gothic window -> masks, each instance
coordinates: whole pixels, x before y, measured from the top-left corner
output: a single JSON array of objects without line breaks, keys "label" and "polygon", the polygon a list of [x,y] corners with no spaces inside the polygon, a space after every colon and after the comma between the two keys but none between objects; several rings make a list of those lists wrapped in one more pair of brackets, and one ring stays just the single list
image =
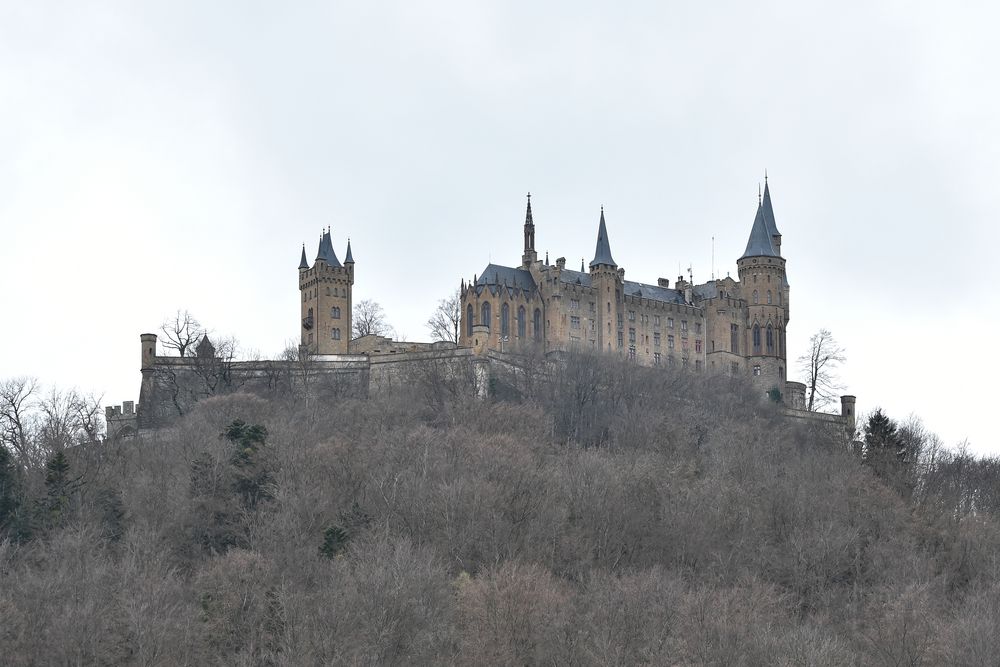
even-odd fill
[{"label": "gothic window", "polygon": [[628,332],[629,334],[629,342],[633,344],[636,342],[636,333],[635,328],[629,328]]},{"label": "gothic window", "polygon": [[571,329],[576,329],[576,330],[580,329],[581,325],[581,320],[579,316],[571,316],[570,321]]},{"label": "gothic window", "polygon": [[525,310],[523,306],[519,306],[517,313],[517,336],[520,338],[524,338],[526,334],[526,324],[525,317],[526,319]]},{"label": "gothic window", "polygon": [[466,333],[469,337],[473,334],[474,316],[474,309],[472,304],[468,304],[466,311]]},{"label": "gothic window", "polygon": [[770,305],[772,304],[772,294],[771,290],[767,290],[766,295],[767,300],[767,304]]},{"label": "gothic window", "polygon": [[753,348],[753,352],[755,355],[759,355],[761,351],[761,333],[759,324],[754,324],[752,332]]},{"label": "gothic window", "polygon": [[333,340],[341,340],[341,330],[338,328],[333,328],[331,334]]},{"label": "gothic window", "polygon": [[671,335],[668,335],[668,348],[672,350],[673,348],[674,350],[675,341],[674,337],[671,333]]},{"label": "gothic window", "polygon": [[774,333],[772,325],[768,323],[766,333],[766,338],[767,354],[774,354]]},{"label": "gothic window", "polygon": [[635,361],[636,357],[636,348],[634,345],[630,345],[628,351],[628,359],[631,361]]},{"label": "gothic window", "polygon": [[501,307],[501,335],[505,337],[509,336],[509,327],[510,311],[508,303],[504,303]]},{"label": "gothic window", "polygon": [[533,329],[534,339],[537,341],[541,341],[543,332],[542,331],[542,317],[540,309],[536,308],[533,315]]},{"label": "gothic window", "polygon": [[732,323],[730,328],[731,346],[731,352],[735,353],[739,353],[738,338],[738,325]]},{"label": "gothic window", "polygon": [[337,306],[335,306],[331,308],[331,317],[334,319],[340,319],[341,317],[341,308]]},{"label": "gothic window", "polygon": [[491,329],[491,304],[488,302],[483,302],[481,305],[481,324],[485,325],[489,331]]},{"label": "gothic window", "polygon": [[752,294],[752,300],[753,304],[757,304],[759,299],[758,298],[758,291],[754,290]]}]

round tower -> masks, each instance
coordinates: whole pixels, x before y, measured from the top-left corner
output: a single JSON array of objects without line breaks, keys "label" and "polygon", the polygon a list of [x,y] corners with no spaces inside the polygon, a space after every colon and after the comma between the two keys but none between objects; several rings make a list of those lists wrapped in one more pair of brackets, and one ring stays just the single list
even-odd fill
[{"label": "round tower", "polygon": [[745,325],[745,354],[751,375],[769,390],[776,389],[783,392],[787,374],[786,328],[789,318],[788,300],[789,292],[784,259],[773,245],[780,240],[771,209],[769,191],[765,201],[760,201],[745,252],[737,261],[742,297],[747,304],[747,317]]},{"label": "round tower", "polygon": [[597,310],[597,349],[607,352],[612,351],[623,353],[624,342],[623,315],[623,296],[622,291],[624,274],[618,267],[612,258],[603,207],[602,205],[595,255],[589,266],[592,287],[595,291]]}]

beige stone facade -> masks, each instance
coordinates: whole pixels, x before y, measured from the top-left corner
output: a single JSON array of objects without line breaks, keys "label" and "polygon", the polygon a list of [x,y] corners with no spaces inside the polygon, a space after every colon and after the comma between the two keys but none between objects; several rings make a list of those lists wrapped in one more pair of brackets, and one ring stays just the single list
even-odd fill
[{"label": "beige stone facade", "polygon": [[489,264],[484,271],[461,285],[462,321],[460,344],[481,351],[538,351],[599,350],[645,365],[707,372],[751,375],[768,388],[783,391],[787,375],[786,330],[789,319],[789,288],[785,272],[785,259],[780,256],[781,237],[774,222],[769,188],[765,188],[744,254],[737,262],[739,281],[728,277],[694,285],[680,276],[673,284],[662,277],[648,283],[626,280],[624,271],[612,258],[606,220],[602,209],[594,261],[579,271],[567,268],[565,259],[539,261],[534,245],[535,230],[529,197],[524,228],[524,253],[520,267]]},{"label": "beige stone facade", "polygon": [[349,241],[343,265],[338,259],[332,245],[331,234],[328,228],[321,236],[316,259],[311,267],[306,258],[304,245],[299,266],[299,281],[301,312],[300,346],[304,352],[315,355],[348,354],[352,332],[352,290],[354,282],[354,261]]}]

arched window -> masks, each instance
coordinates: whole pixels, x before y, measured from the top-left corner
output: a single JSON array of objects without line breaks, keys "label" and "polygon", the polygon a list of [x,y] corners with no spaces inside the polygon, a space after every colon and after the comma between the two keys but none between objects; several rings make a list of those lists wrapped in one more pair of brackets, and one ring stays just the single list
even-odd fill
[{"label": "arched window", "polygon": [[491,304],[488,302],[483,302],[481,305],[481,324],[485,325],[489,331],[491,328]]},{"label": "arched window", "polygon": [[753,304],[757,304],[759,299],[758,298],[758,291],[754,290],[752,294],[752,300]]},{"label": "arched window", "polygon": [[525,310],[523,306],[519,306],[517,313],[517,336],[520,338],[524,338],[526,335],[526,315]]},{"label": "arched window", "polygon": [[767,300],[767,304],[770,305],[772,304],[772,294],[771,290],[767,290],[766,296]]},{"label": "arched window", "polygon": [[753,348],[754,354],[760,354],[761,348],[761,333],[759,324],[754,324],[752,332]]},{"label": "arched window", "polygon": [[541,310],[536,308],[533,315],[533,333],[535,341],[541,341],[543,333],[542,330],[542,317]]},{"label": "arched window", "polygon": [[501,335],[508,338],[510,331],[510,311],[508,303],[503,303],[501,307]]},{"label": "arched window", "polygon": [[469,337],[473,334],[474,318],[474,309],[472,304],[468,304],[466,311],[466,333]]},{"label": "arched window", "polygon": [[332,339],[335,340],[341,340],[341,332],[339,328],[333,328],[332,331]]},{"label": "arched window", "polygon": [[767,326],[766,334],[766,338],[767,354],[774,354],[774,333],[772,325],[769,323]]},{"label": "arched window", "polygon": [[778,305],[782,305],[783,297],[782,298],[782,293],[780,290],[777,292],[778,304]]}]

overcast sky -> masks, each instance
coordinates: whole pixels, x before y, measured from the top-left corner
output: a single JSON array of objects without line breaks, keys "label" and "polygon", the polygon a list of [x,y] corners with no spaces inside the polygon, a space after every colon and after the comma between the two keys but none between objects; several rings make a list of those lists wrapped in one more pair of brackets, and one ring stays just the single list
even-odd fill
[{"label": "overcast sky", "polygon": [[651,282],[691,265],[697,283],[711,278],[714,235],[716,275],[735,274],[757,206],[758,185],[767,169],[791,287],[789,357],[800,355],[817,329],[828,327],[848,351],[842,377],[863,412],[880,405],[898,419],[916,413],[951,446],[968,437],[973,452],[1000,454],[993,418],[1000,303],[988,275],[1000,243],[1000,117],[998,5],[985,2],[728,3],[452,2],[0,2],[0,377],[29,374],[51,383],[102,393],[109,404],[139,397],[139,337],[179,308],[189,310],[218,335],[238,337],[243,349],[273,357],[298,334],[297,262],[303,241],[312,259],[320,229],[330,224],[339,256],[351,237],[356,263],[355,298],[381,302],[400,336],[426,341],[425,322],[438,301],[490,262],[519,263],[526,191],[531,190],[538,249],[573,266],[593,256],[600,206],[605,205],[612,252],[629,279]]}]

